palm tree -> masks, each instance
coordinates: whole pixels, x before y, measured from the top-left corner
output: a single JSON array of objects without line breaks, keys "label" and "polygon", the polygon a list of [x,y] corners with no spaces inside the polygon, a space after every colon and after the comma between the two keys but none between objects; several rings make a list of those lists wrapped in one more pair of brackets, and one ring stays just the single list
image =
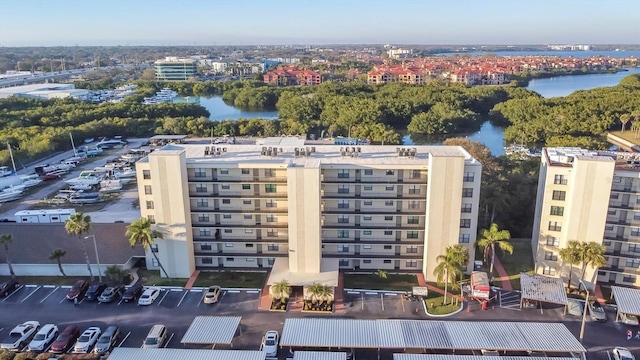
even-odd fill
[{"label": "palm tree", "polygon": [[570,269],[568,279],[568,288],[571,289],[571,283],[573,272],[573,266],[579,264],[581,261],[580,255],[581,247],[581,243],[574,240],[572,240],[567,243],[567,247],[560,250],[559,253],[560,258],[563,260],[563,264],[567,262],[570,266]]},{"label": "palm tree", "polygon": [[283,298],[288,299],[291,293],[291,287],[289,283],[286,279],[282,279],[282,280],[278,282],[273,284],[271,287],[271,293],[273,298],[276,299],[281,299]]},{"label": "palm tree", "polygon": [[0,242],[3,244],[5,252],[6,257],[6,261],[9,268],[11,279],[15,280],[16,276],[12,266],[9,250],[9,245],[13,242],[12,235],[8,234],[4,234],[0,236]]},{"label": "palm tree", "polygon": [[376,272],[376,276],[381,279],[387,279],[388,277],[388,272],[384,270],[378,269]]},{"label": "palm tree", "polygon": [[326,301],[330,301],[333,297],[333,288],[330,286],[323,284],[318,284],[317,293],[316,295],[321,299]]},{"label": "palm tree", "polygon": [[620,116],[620,121],[622,125],[621,131],[624,132],[625,130],[626,124],[631,120],[632,116],[631,114],[624,114]]},{"label": "palm tree", "polygon": [[308,294],[313,302],[317,301],[317,300],[322,292],[321,288],[323,285],[319,283],[313,283],[313,284],[307,287],[306,289]]},{"label": "palm tree", "polygon": [[69,217],[69,219],[65,221],[65,228],[67,232],[71,235],[77,235],[80,242],[81,246],[87,265],[91,280],[92,281],[94,280],[89,257],[86,248],[85,244],[82,240],[82,235],[90,230],[91,226],[91,217],[88,215],[85,216],[82,212],[77,212]]},{"label": "palm tree", "polygon": [[61,258],[65,256],[66,255],[66,251],[61,249],[57,249],[52,251],[49,257],[50,260],[56,260],[60,271],[62,275],[66,277],[66,275],[61,264]]},{"label": "palm tree", "polygon": [[580,250],[580,257],[582,264],[581,276],[580,279],[583,279],[588,265],[594,268],[598,268],[606,265],[606,259],[604,255],[606,251],[606,247],[596,242],[590,242],[588,243],[582,243]]},{"label": "palm tree", "polygon": [[513,246],[507,241],[511,238],[509,230],[499,230],[498,225],[493,223],[488,230],[483,228],[481,231],[481,238],[478,242],[478,246],[483,247],[485,260],[491,255],[490,265],[490,269],[489,273],[491,277],[493,271],[495,256],[495,248],[497,244],[499,249],[510,254],[513,254]]},{"label": "palm tree", "polygon": [[[129,238],[129,242],[132,248],[137,244],[141,245],[145,251],[150,247],[154,245],[154,238],[163,238],[162,232],[151,229],[151,224],[148,218],[143,217],[134,221],[127,227],[126,234]],[[167,279],[169,276],[159,260],[155,251],[151,252],[162,271]]]},{"label": "palm tree", "polygon": [[461,245],[455,245],[447,247],[444,255],[440,255],[435,259],[439,263],[435,268],[433,273],[436,277],[438,282],[442,282],[444,279],[445,285],[445,291],[443,305],[447,303],[448,282],[450,281],[454,283],[457,279],[463,275],[461,268],[468,260],[468,252],[466,248]]}]

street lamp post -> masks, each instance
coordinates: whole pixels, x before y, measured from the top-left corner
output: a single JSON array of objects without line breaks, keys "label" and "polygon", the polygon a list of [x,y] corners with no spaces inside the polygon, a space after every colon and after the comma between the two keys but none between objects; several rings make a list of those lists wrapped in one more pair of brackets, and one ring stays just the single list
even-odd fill
[{"label": "street lamp post", "polygon": [[95,252],[97,265],[98,269],[98,275],[100,284],[102,281],[102,275],[99,257],[97,246],[96,238],[94,234],[86,236],[83,238],[85,239],[93,238]]},{"label": "street lamp post", "polygon": [[580,343],[583,343],[584,335],[586,320],[586,316],[589,298],[589,290],[582,280],[579,280],[579,283],[584,287],[586,291],[586,295],[585,304],[584,306],[581,326],[579,338]]}]

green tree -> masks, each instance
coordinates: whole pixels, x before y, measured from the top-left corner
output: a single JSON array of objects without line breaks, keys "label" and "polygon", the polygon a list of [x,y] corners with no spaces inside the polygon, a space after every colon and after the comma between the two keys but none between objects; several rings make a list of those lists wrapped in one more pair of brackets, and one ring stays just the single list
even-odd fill
[{"label": "green tree", "polygon": [[584,275],[586,271],[587,266],[591,266],[593,268],[597,268],[602,267],[606,265],[606,259],[604,255],[606,251],[606,247],[605,246],[595,242],[591,242],[587,243],[582,243],[580,250],[580,259],[582,264],[581,273],[580,279],[584,279]]},{"label": "green tree", "polygon": [[621,127],[622,125],[621,131],[624,132],[627,124],[631,119],[632,118],[631,114],[624,114],[620,116]]},{"label": "green tree", "polygon": [[560,249],[559,254],[560,258],[563,260],[563,264],[565,263],[569,264],[570,268],[568,279],[568,288],[571,289],[571,284],[573,272],[573,266],[579,264],[581,261],[580,252],[581,254],[581,243],[572,239],[571,241],[568,241],[566,248]]},{"label": "green tree", "polygon": [[66,275],[64,271],[61,263],[61,259],[66,255],[66,251],[62,249],[57,249],[52,251],[49,257],[50,260],[53,260],[57,262],[60,273],[65,277],[66,277]]},{"label": "green tree", "polygon": [[270,293],[271,293],[273,299],[288,299],[291,293],[291,286],[287,280],[286,279],[282,279],[282,280],[278,282],[273,284],[270,289]]},{"label": "green tree", "polygon": [[5,252],[5,257],[7,264],[9,268],[11,279],[15,280],[16,276],[12,265],[9,249],[9,245],[12,243],[13,239],[11,234],[2,234],[0,237],[0,241],[3,245]]},{"label": "green tree", "polygon": [[507,241],[511,239],[510,231],[506,230],[499,230],[498,225],[494,223],[492,223],[489,229],[483,229],[479,232],[481,237],[477,245],[483,249],[485,260],[490,257],[490,269],[489,273],[491,277],[493,270],[496,250],[495,252],[496,244],[499,249],[510,254],[514,253],[512,244]]},{"label": "green tree", "polygon": [[105,276],[108,282],[112,284],[116,284],[119,285],[123,284],[128,277],[129,272],[116,265],[111,265],[106,268],[105,272]]},{"label": "green tree", "polygon": [[[129,238],[129,242],[132,248],[139,244],[146,252],[148,248],[154,245],[155,243],[154,239],[158,238],[162,240],[164,236],[162,232],[151,228],[151,223],[148,218],[143,217],[134,221],[128,226],[125,234]],[[169,276],[160,261],[155,251],[150,251],[167,279]]]},{"label": "green tree", "polygon": [[90,261],[86,247],[85,243],[83,239],[82,235],[88,232],[91,228],[91,218],[89,215],[85,215],[81,212],[77,212],[69,217],[69,219],[65,221],[65,228],[68,234],[73,236],[77,236],[81,246],[86,262],[88,270],[90,275],[91,281],[94,281],[94,277],[92,271]]},{"label": "green tree", "polygon": [[456,281],[459,278],[463,276],[462,266],[468,262],[468,251],[463,245],[454,245],[446,248],[444,255],[439,255],[435,260],[439,263],[435,268],[433,273],[436,277],[437,281],[440,283],[444,281],[445,285],[445,292],[443,301],[443,305],[447,304],[447,299],[448,283],[453,282],[452,286],[455,287]]}]

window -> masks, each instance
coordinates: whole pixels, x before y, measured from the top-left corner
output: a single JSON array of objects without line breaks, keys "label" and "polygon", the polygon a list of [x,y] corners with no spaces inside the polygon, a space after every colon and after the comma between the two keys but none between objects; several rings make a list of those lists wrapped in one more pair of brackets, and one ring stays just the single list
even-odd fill
[{"label": "window", "polygon": [[267,236],[270,237],[278,237],[279,235],[278,231],[275,229],[268,229],[267,232]]},{"label": "window", "polygon": [[270,214],[266,216],[266,222],[277,222],[278,220],[278,219],[277,215],[271,214]]},{"label": "window", "polygon": [[349,170],[347,169],[339,169],[338,172],[338,178],[349,178]]},{"label": "window", "polygon": [[463,198],[468,198],[473,197],[473,188],[463,188],[462,195]]},{"label": "window", "polygon": [[558,256],[552,252],[550,252],[546,251],[544,256],[545,260],[553,261],[557,261],[558,260]]},{"label": "window", "polygon": [[[634,236],[640,236],[640,228],[632,228],[631,231],[631,235]],[[612,229],[610,230],[613,230],[613,225],[612,227],[611,225]]]},{"label": "window", "polygon": [[155,224],[156,223],[155,220],[155,216],[153,215],[147,215],[147,217],[149,221],[151,224]]},{"label": "window", "polygon": [[635,283],[636,281],[636,276],[630,275],[625,275],[624,274],[622,282]]},{"label": "window", "polygon": [[205,184],[196,184],[196,192],[199,193],[206,193],[207,191],[207,185]]},{"label": "window", "polygon": [[471,219],[461,219],[460,222],[460,227],[463,228],[470,228],[471,226]]},{"label": "window", "polygon": [[265,192],[268,193],[276,193],[277,191],[277,185],[275,184],[265,184]]},{"label": "window", "polygon": [[554,222],[550,221],[549,224],[548,230],[553,231],[561,231],[562,226],[561,222]]},{"label": "window", "polygon": [[475,174],[472,172],[465,172],[464,174],[463,181],[466,182],[473,182]]},{"label": "window", "polygon": [[640,267],[640,259],[627,259],[626,262],[626,267],[635,268],[636,268]]},{"label": "window", "polygon": [[248,243],[246,245],[245,243],[245,248],[253,248],[254,246],[254,244]]},{"label": "window", "polygon": [[211,230],[206,228],[202,228],[204,229],[199,229],[199,235],[202,236],[211,236]]},{"label": "window", "polygon": [[278,201],[274,200],[269,199],[271,200],[266,200],[265,204],[267,208],[273,208],[277,207],[277,202]]},{"label": "window", "polygon": [[365,249],[369,250],[372,249],[372,245],[363,245],[362,248]]},{"label": "window", "polygon": [[152,201],[146,201],[146,209],[154,209],[154,202]]},{"label": "window", "polygon": [[253,234],[253,229],[245,229],[245,234]]},{"label": "window", "polygon": [[563,216],[564,208],[565,207],[559,206],[551,206],[551,208],[550,215],[561,216]]},{"label": "window", "polygon": [[555,200],[561,200],[561,201],[565,200],[566,192],[564,191],[560,191],[554,190],[552,194],[552,199]]},{"label": "window", "polygon": [[194,169],[194,176],[197,178],[202,178],[206,177],[206,169],[202,168],[198,168]]},{"label": "window", "polygon": [[394,205],[394,201],[392,200],[385,200],[385,206],[392,206]]},{"label": "window", "polygon": [[363,188],[364,191],[372,191],[373,186],[371,185],[364,185]]},{"label": "window", "polygon": [[143,170],[143,178],[144,180],[148,180],[151,179],[150,170]]},{"label": "window", "polygon": [[368,236],[372,235],[372,231],[370,230],[364,230],[363,233],[363,235]]},{"label": "window", "polygon": [[155,267],[159,267],[159,263],[158,260],[157,260],[154,258],[152,258],[152,266]]},{"label": "window", "polygon": [[371,260],[369,259],[365,259],[361,261],[363,262],[361,263],[366,264],[371,264]]},{"label": "window", "polygon": [[226,262],[234,262],[235,259],[232,257],[228,257],[224,260],[226,260]]},{"label": "window", "polygon": [[245,168],[243,168],[242,170],[241,168],[241,173],[242,175],[246,175],[250,174],[250,170]]},{"label": "window", "polygon": [[469,243],[470,241],[470,234],[460,234],[459,237],[459,243]]},{"label": "window", "polygon": [[209,222],[209,215],[207,214],[198,214],[198,221],[201,222]]},{"label": "window", "polygon": [[340,238],[349,238],[349,230],[338,230],[337,233],[337,237]]},{"label": "window", "polygon": [[384,245],[384,250],[391,250],[393,249],[392,245]]},{"label": "window", "polygon": [[273,169],[265,169],[264,171],[265,177],[274,177],[275,175],[275,170]]},{"label": "window", "polygon": [[607,215],[614,215],[616,214],[616,210],[614,209],[609,209],[607,213],[609,214]]},{"label": "window", "polygon": [[212,249],[212,248],[211,244],[207,243],[204,243],[200,245],[200,249],[203,251],[211,251]]},{"label": "window", "polygon": [[628,247],[628,251],[631,252],[640,252],[640,245],[634,244],[629,244]]},{"label": "window", "polygon": [[567,183],[567,179],[565,179],[564,175],[562,175],[556,174],[554,177],[554,184],[566,185]]},{"label": "window", "polygon": [[349,223],[349,215],[339,215],[338,218],[338,223],[346,224]]},{"label": "window", "polygon": [[[615,228],[614,227],[613,225],[605,224],[605,230],[607,231],[611,231]],[[633,233],[633,230],[632,231]]]},{"label": "window", "polygon": [[418,209],[420,208],[420,204],[419,201],[412,200],[408,202],[408,209]]},{"label": "window", "polygon": [[386,173],[387,176],[393,176],[395,173],[395,171],[393,170],[387,170]]},{"label": "window", "polygon": [[373,170],[371,169],[365,169],[364,171],[364,175],[369,176],[373,175]]},{"label": "window", "polygon": [[392,185],[385,185],[385,191],[392,191],[394,190],[394,186]]},{"label": "window", "polygon": [[233,232],[233,229],[224,229],[224,232],[225,234],[229,234]]},{"label": "window", "polygon": [[464,213],[471,213],[472,211],[472,204],[467,203],[463,203],[461,208],[461,212]]},{"label": "window", "polygon": [[208,207],[208,200],[206,199],[197,199],[196,204],[197,202],[197,207]]},{"label": "window", "polygon": [[613,182],[616,183],[621,183],[622,181],[621,177],[617,176],[614,176],[613,178]]},{"label": "window", "polygon": [[407,224],[419,224],[419,216],[407,216]]},{"label": "window", "polygon": [[409,188],[409,194],[420,194],[420,186],[418,185],[411,185]]},{"label": "window", "polygon": [[144,185],[144,192],[147,196],[148,195],[152,194],[152,190],[150,185]]},{"label": "window", "polygon": [[341,244],[339,244],[338,247],[338,252],[349,252],[349,245]]},{"label": "window", "polygon": [[372,216],[370,215],[364,215],[363,217],[363,221],[370,221],[372,220]]},{"label": "window", "polygon": [[230,199],[222,199],[222,204],[230,204]]},{"label": "window", "polygon": [[548,275],[555,276],[556,271],[555,268],[548,266],[544,266],[543,269],[543,273],[544,275]]},{"label": "window", "polygon": [[559,239],[555,237],[551,236],[547,236],[546,243],[548,246],[552,246],[557,247],[559,246]]},{"label": "window", "polygon": [[393,235],[393,231],[389,230],[385,230],[384,233],[385,236],[391,236]]},{"label": "window", "polygon": [[393,221],[393,216],[385,216],[384,219],[386,221]]},{"label": "window", "polygon": [[220,169],[220,174],[223,175],[228,175],[229,173],[229,169]]},{"label": "window", "polygon": [[364,200],[363,203],[364,206],[372,206],[372,200]]},{"label": "window", "polygon": [[339,262],[339,266],[342,267],[346,267],[350,266],[349,260],[340,259]]},{"label": "window", "polygon": [[407,246],[406,251],[408,253],[418,253],[418,247],[416,246]]},{"label": "window", "polygon": [[406,263],[406,267],[417,267],[417,261],[415,260],[407,260]]},{"label": "window", "polygon": [[201,263],[204,265],[214,264],[213,263],[213,259],[210,257],[204,257],[201,259]]},{"label": "window", "polygon": [[338,193],[341,194],[349,194],[349,185],[345,185],[343,184],[338,186]]},{"label": "window", "polygon": [[609,241],[603,241],[603,245],[606,246],[611,246],[611,243],[613,242]]},{"label": "window", "polygon": [[391,260],[383,260],[383,263],[386,264],[391,264]]},{"label": "window", "polygon": [[223,219],[231,219],[232,217],[232,215],[230,214],[223,214]]},{"label": "window", "polygon": [[407,239],[417,239],[419,234],[418,231],[407,231]]},{"label": "window", "polygon": [[419,179],[421,176],[421,170],[411,170],[410,177],[410,178],[415,179]]},{"label": "window", "polygon": [[[617,199],[619,198],[619,194],[617,193],[611,193],[610,195],[610,199]],[[638,203],[640,203],[640,198],[638,198]]]},{"label": "window", "polygon": [[230,185],[228,184],[222,184],[221,187],[222,190],[228,190],[230,189]]},{"label": "window", "polygon": [[640,212],[634,212],[634,220],[640,220]]},{"label": "window", "polygon": [[267,250],[270,251],[279,251],[279,245],[277,244],[268,244],[267,246]]},{"label": "window", "polygon": [[348,200],[340,199],[342,200],[338,200],[338,208],[344,209],[348,209],[349,207],[349,200]]},{"label": "window", "polygon": [[245,199],[243,201],[243,205],[251,205],[252,201],[253,200],[249,200]]},{"label": "window", "polygon": [[242,184],[242,189],[245,190],[249,190],[251,189],[251,185],[249,184]]},{"label": "window", "polygon": [[158,245],[156,244],[152,244],[154,245],[150,245],[150,250],[155,253],[159,252],[158,251]]},{"label": "window", "polygon": [[253,217],[253,215],[249,214],[245,214],[244,217],[245,220],[251,220]]},{"label": "window", "polygon": [[269,266],[273,266],[275,261],[275,259],[274,258],[271,258],[267,259],[267,262]]}]

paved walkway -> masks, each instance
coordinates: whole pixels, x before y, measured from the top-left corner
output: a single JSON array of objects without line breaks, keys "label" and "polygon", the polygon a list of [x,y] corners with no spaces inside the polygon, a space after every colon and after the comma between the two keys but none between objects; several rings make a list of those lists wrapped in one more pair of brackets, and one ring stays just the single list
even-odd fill
[{"label": "paved walkway", "polygon": [[199,270],[195,270],[192,274],[184,287],[185,290],[189,290],[192,289],[194,283],[199,275],[201,271]]},{"label": "paved walkway", "polygon": [[[498,256],[494,256],[494,268],[495,272],[500,276],[494,279],[502,282],[502,284],[501,288],[508,291],[513,291],[513,288],[508,274],[504,268]],[[491,273],[490,276],[492,275]]]},{"label": "paved walkway", "polygon": [[[445,294],[444,290],[441,289],[437,287],[431,285],[426,282],[422,273],[420,273],[416,274],[419,286],[428,288],[429,290],[443,295]],[[450,297],[459,299],[461,301],[466,301],[463,297],[459,295],[453,294],[447,291],[447,296]]]}]

